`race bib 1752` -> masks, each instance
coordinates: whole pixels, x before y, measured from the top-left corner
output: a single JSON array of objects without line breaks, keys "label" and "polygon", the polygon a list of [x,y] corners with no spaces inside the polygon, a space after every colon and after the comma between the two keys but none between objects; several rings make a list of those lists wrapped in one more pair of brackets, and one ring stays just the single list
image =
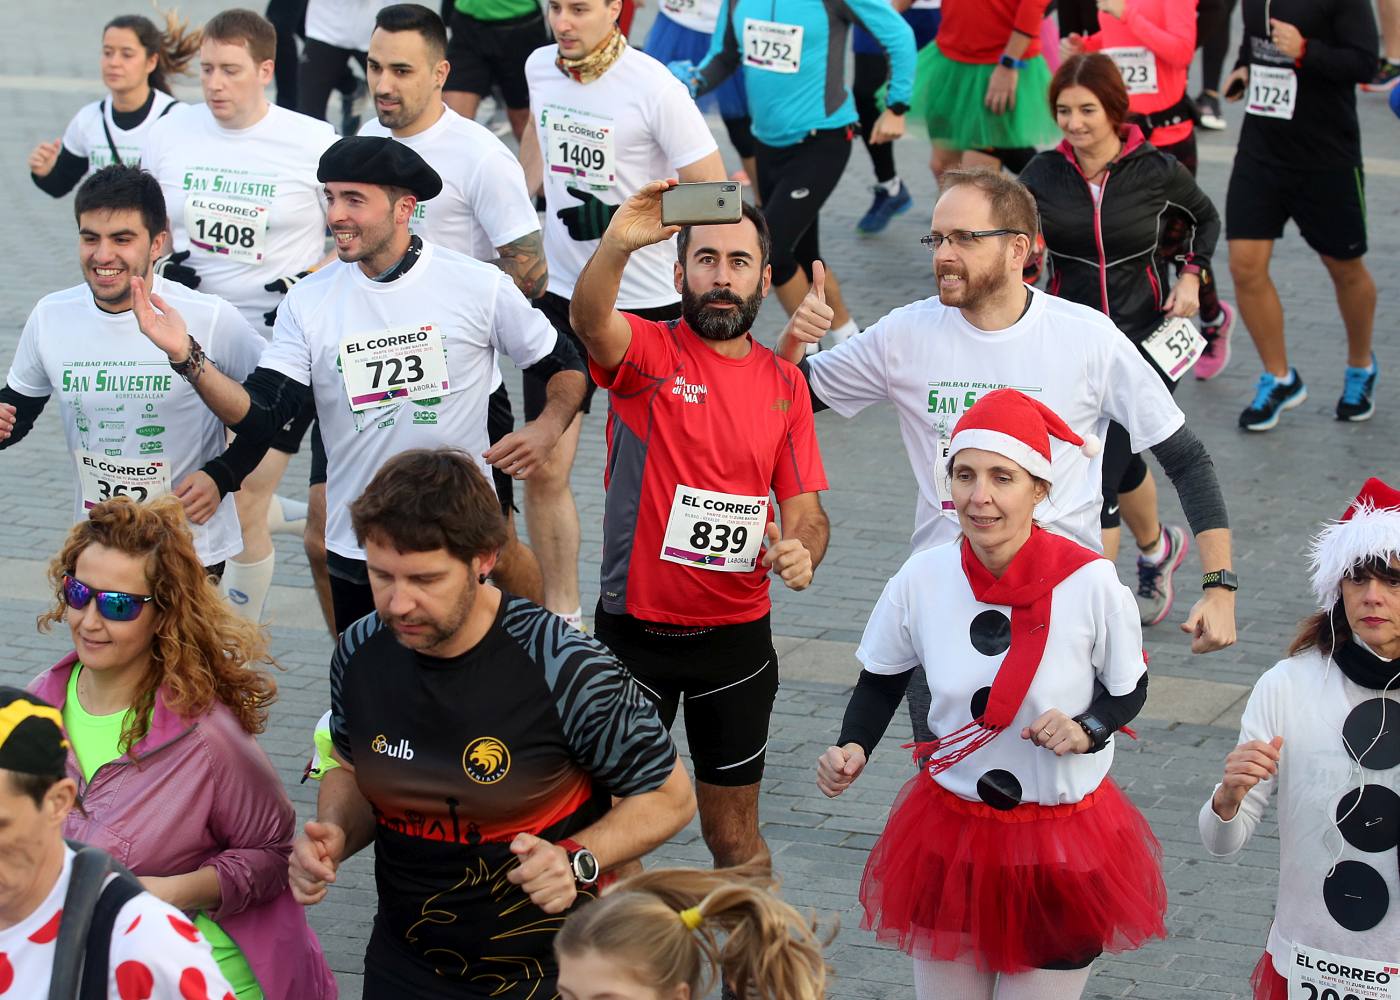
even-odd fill
[{"label": "race bib 1752", "polygon": [[745,18],[743,34],[744,64],[752,68],[787,74],[794,74],[800,71],[804,26],[750,18]]}]

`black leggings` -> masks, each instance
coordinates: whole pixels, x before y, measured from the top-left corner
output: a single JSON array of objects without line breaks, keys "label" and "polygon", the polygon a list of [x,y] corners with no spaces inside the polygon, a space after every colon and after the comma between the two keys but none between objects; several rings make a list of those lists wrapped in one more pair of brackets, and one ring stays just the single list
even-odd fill
[{"label": "black leggings", "polygon": [[871,144],[869,137],[880,114],[880,108],[876,96],[888,76],[888,58],[883,54],[877,54],[856,52],[854,56],[854,75],[852,87],[854,101],[859,118],[861,133],[873,165],[877,182],[885,183],[893,180],[897,174],[894,156],[894,143]]},{"label": "black leggings", "polygon": [[726,118],[722,119],[732,146],[742,159],[752,158],[755,154],[755,141],[751,132],[751,118],[747,116],[733,118]]},{"label": "black leggings", "polygon": [[792,280],[800,267],[810,278],[812,262],[820,257],[818,220],[822,207],[836,187],[849,159],[853,134],[852,127],[818,131],[793,146],[773,147],[756,140],[755,146],[762,210],[772,233],[772,281],[776,287]]},{"label": "black leggings", "polygon": [[368,53],[339,47],[313,39],[307,39],[299,68],[298,81],[298,110],[302,113],[321,120],[327,120],[327,106],[331,92],[336,89],[348,96],[353,95],[357,82],[348,62],[354,58],[364,72]]},{"label": "black leggings", "polygon": [[275,52],[274,79],[277,105],[293,111],[298,109],[298,95],[297,78],[299,72],[297,38],[304,36],[307,0],[269,0],[266,9],[266,17],[276,30],[277,42]]},{"label": "black leggings", "polygon": [[1202,89],[1219,94],[1223,66],[1228,53],[1230,37],[1230,21],[1238,0],[1199,0],[1197,12],[1197,44],[1202,50]]}]

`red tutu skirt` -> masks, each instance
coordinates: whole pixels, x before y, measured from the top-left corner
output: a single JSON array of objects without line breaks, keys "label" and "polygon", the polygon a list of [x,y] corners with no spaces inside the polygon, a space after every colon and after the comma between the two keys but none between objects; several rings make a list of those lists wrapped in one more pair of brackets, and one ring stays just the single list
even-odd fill
[{"label": "red tutu skirt", "polygon": [[986,971],[1016,973],[1057,965],[1086,963],[1102,952],[1134,949],[1152,937],[1165,937],[1166,890],[1161,873],[1161,849],[1146,820],[1109,778],[1079,803],[1050,807],[1026,803],[1006,812],[960,798],[921,772],[906,784],[895,801],[885,828],[866,865],[861,891],[865,927],[918,959],[971,962]]},{"label": "red tutu skirt", "polygon": [[1251,976],[1251,983],[1255,1000],[1288,1000],[1288,984],[1286,979],[1277,972],[1270,954],[1266,950]]}]

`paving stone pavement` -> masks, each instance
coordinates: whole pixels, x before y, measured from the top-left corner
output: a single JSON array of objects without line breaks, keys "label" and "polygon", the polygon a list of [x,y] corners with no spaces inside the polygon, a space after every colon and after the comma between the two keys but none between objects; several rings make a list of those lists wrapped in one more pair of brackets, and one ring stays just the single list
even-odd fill
[{"label": "paving stone pavement", "polygon": [[[1216,461],[1232,513],[1236,567],[1244,582],[1239,601],[1240,643],[1226,652],[1194,658],[1177,630],[1189,602],[1146,636],[1154,675],[1249,685],[1278,658],[1308,605],[1304,550],[1317,521],[1338,514],[1365,474],[1396,476],[1400,418],[1385,377],[1400,367],[1395,261],[1400,245],[1400,127],[1376,95],[1360,97],[1367,154],[1372,268],[1380,288],[1376,349],[1383,371],[1377,417],[1365,425],[1338,425],[1330,411],[1340,389],[1343,335],[1326,274],[1292,229],[1277,249],[1273,275],[1283,293],[1295,361],[1313,394],[1271,434],[1247,436],[1234,429],[1259,369],[1242,329],[1231,368],[1212,383],[1185,383],[1177,396]],[[1161,842],[1171,902],[1168,940],[1098,962],[1087,996],[1243,998],[1272,914],[1278,844],[1271,819],[1234,863],[1210,861],[1196,841],[1195,816],[1236,736],[1233,729],[1152,719],[1137,725],[1140,740],[1121,745],[1113,774],[1148,816]],[[830,997],[899,998],[912,996],[909,962],[860,930],[856,895],[862,864],[909,769],[899,744],[908,739],[908,720],[897,719],[866,774],[847,796],[829,802],[813,789],[813,762],[836,733],[847,695],[844,685],[788,679],[778,696],[761,815],[788,898],[840,924],[829,954],[836,971]],[[78,0],[53,0],[28,12],[24,30],[0,35],[0,90],[8,101],[10,125],[0,137],[0,173],[8,207],[0,228],[15,260],[0,277],[0,361],[6,363],[36,297],[78,281],[70,200],[54,202],[31,187],[23,163],[32,144],[58,136],[79,102],[97,97],[95,63],[101,24],[115,7]],[[853,645],[882,586],[907,554],[914,488],[891,412],[878,407],[850,421],[823,414],[818,425],[831,483],[832,545],[812,589],[800,594],[775,592],[774,631],[792,641],[812,638]],[[67,527],[72,474],[62,452],[57,407],[50,407],[27,442],[0,457],[0,629],[6,637],[0,672],[5,683],[24,682],[66,650],[63,634],[36,635],[32,620],[43,607],[41,590],[13,585],[56,551]],[[862,324],[931,291],[928,256],[914,241],[925,232],[935,186],[926,168],[927,140],[911,134],[896,151],[918,205],[877,239],[856,238],[852,226],[868,203],[869,165],[858,150],[823,219],[828,255]],[[313,720],[325,709],[328,639],[296,605],[271,608],[273,646],[285,669],[271,727],[261,739],[303,817],[314,809],[314,788],[299,784]],[[359,997],[359,974],[374,903],[370,858],[352,860],[326,902],[309,912],[348,997]],[[597,598],[594,556],[601,542],[602,406],[587,422],[574,480],[584,532],[584,608]],[[1201,184],[1221,205],[1240,114],[1231,107],[1229,132],[1202,135]],[[655,855],[654,863],[705,864],[706,852],[694,823]],[[278,586],[304,589],[309,581],[297,539],[278,538]],[[284,493],[304,497],[305,455],[294,461]],[[772,302],[759,322],[759,334],[771,343],[781,310]],[[212,0],[190,0],[181,9],[197,22],[219,8]],[[1163,509],[1180,522],[1175,497],[1163,484]],[[1192,554],[1180,579],[1192,581],[1200,567]],[[1230,281],[1222,245],[1220,279],[1228,298]],[[791,674],[802,674],[800,646],[787,665]]]}]

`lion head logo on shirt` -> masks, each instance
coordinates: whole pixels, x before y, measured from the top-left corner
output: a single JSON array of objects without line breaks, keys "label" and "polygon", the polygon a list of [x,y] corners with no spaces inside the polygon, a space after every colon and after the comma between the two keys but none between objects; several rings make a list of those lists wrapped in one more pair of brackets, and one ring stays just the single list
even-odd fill
[{"label": "lion head logo on shirt", "polygon": [[510,768],[510,754],[504,743],[493,737],[479,737],[469,742],[464,750],[462,764],[464,771],[473,781],[483,784],[493,784],[506,776]]}]

